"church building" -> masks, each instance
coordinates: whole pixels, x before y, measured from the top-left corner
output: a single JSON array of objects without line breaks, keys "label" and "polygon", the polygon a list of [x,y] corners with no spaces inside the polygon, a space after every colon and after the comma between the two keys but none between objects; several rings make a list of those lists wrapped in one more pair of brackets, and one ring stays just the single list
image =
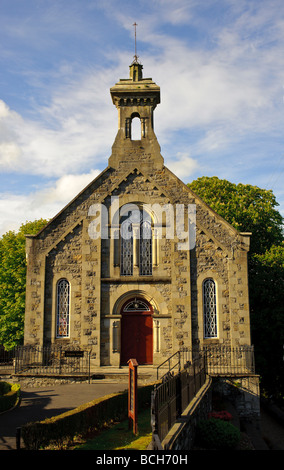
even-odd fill
[{"label": "church building", "polygon": [[[183,347],[191,349],[215,345],[234,347],[250,345],[250,336],[247,259],[249,248],[249,234],[240,233],[218,215],[166,167],[154,129],[154,110],[160,102],[160,89],[151,78],[143,78],[143,67],[136,58],[130,66],[129,78],[119,80],[110,90],[111,98],[118,112],[118,130],[106,168],[37,234],[26,236],[27,271],[24,345],[59,345],[66,349],[89,350],[94,366],[124,366],[130,358],[135,358],[138,363],[156,366]],[[138,122],[139,135],[134,134]]]}]

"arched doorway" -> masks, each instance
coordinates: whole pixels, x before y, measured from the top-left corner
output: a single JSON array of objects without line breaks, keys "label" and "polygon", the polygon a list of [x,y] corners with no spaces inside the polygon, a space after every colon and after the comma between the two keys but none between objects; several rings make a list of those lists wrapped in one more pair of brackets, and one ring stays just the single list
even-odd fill
[{"label": "arched doorway", "polygon": [[133,358],[136,359],[139,365],[144,364],[153,364],[153,322],[152,318],[153,310],[151,305],[144,299],[138,297],[127,301],[123,306],[121,312],[122,317],[121,322],[121,364],[126,365],[129,359]]}]

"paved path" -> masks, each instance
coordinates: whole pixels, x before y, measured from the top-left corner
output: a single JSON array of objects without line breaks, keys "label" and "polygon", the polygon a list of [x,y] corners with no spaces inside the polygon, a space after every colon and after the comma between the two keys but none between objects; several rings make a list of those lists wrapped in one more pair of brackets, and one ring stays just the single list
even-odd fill
[{"label": "paved path", "polygon": [[[100,397],[113,393],[126,390],[128,386],[128,382],[122,383],[116,383],[105,381],[99,381],[91,384],[85,383],[79,383],[51,386],[29,388],[21,387],[21,405],[0,415],[0,450],[16,450],[16,429],[29,422],[41,420],[57,415]],[[278,423],[264,410],[261,411],[261,430],[262,437],[270,443],[266,448],[268,450],[284,450],[284,427]],[[262,450],[263,446],[255,449]]]},{"label": "paved path", "polygon": [[108,394],[126,390],[127,388],[127,383],[110,383],[106,381],[100,382],[92,383],[67,384],[63,385],[28,388],[21,388],[21,400],[20,405],[13,409],[4,413],[0,414],[0,450],[16,450],[16,429],[27,423],[45,419],[65,412],[78,406]]}]

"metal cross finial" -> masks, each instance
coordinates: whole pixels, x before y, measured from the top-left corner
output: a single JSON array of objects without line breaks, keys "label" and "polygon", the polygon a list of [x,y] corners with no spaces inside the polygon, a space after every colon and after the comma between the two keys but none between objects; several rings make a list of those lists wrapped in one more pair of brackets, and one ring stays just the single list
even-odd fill
[{"label": "metal cross finial", "polygon": [[135,53],[134,58],[137,63],[138,55],[137,57],[136,42],[136,26],[138,26],[136,22],[133,24],[133,25],[135,29]]}]

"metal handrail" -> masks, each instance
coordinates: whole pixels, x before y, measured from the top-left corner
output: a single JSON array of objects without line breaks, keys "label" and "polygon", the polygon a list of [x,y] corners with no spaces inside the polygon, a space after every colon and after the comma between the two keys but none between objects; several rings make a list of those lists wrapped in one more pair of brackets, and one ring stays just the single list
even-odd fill
[{"label": "metal handrail", "polygon": [[[178,351],[177,352],[173,354],[157,367],[157,380],[159,380],[159,371],[162,366],[167,363],[168,363],[168,368],[167,372],[163,374],[162,378],[166,375],[168,375],[177,365],[179,373],[181,369],[181,363],[180,359],[181,353],[182,352]],[[171,359],[175,357],[176,356],[178,356],[178,359],[176,363],[171,367],[170,364]]]},{"label": "metal handrail", "polygon": [[[201,353],[205,353],[207,364],[207,373],[210,375],[223,375],[230,374],[228,375],[243,374],[255,374],[254,346],[245,345],[237,347],[230,347],[222,345],[218,345],[216,346],[211,346],[205,347],[196,352],[194,349],[184,348],[177,351],[159,365],[157,367],[157,380],[171,373],[174,369],[178,368],[178,372],[184,367],[187,361],[184,358],[185,353],[191,361]],[[161,368],[167,364],[168,364],[167,371],[161,376],[159,376]],[[173,364],[170,362],[177,356],[177,361]]]}]

